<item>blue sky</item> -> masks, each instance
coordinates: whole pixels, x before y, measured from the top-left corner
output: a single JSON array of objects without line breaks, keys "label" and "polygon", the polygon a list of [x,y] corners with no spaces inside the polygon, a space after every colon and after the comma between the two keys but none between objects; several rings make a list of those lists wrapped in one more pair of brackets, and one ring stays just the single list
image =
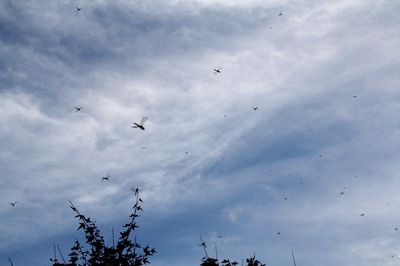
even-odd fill
[{"label": "blue sky", "polygon": [[[59,243],[66,255],[75,238],[82,236],[68,204],[71,199],[81,212],[95,219],[109,240],[112,226],[116,229],[127,220],[133,199],[130,187],[143,188],[144,212],[140,220],[139,240],[158,249],[151,265],[168,266],[198,265],[204,254],[198,245],[200,233],[212,252],[216,244],[219,257],[240,260],[254,254],[269,265],[291,265],[291,250],[295,253],[298,265],[388,266],[400,264],[400,217],[399,174],[400,48],[400,2],[379,0],[295,1],[222,0],[82,1],[17,1],[5,0],[0,2],[0,261],[4,266],[10,256],[16,265],[50,265],[53,243]],[[130,127],[144,116],[148,116],[145,132]],[[111,176],[109,182],[99,182],[107,172]],[[216,75],[212,69],[221,67],[223,71]],[[82,106],[81,112],[75,112],[74,106]],[[8,204],[18,200],[14,208]]]}]

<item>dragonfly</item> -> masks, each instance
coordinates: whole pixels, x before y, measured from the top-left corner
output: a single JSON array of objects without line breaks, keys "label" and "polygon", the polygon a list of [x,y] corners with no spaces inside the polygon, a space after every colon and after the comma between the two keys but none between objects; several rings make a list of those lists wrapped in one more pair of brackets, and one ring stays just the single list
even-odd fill
[{"label": "dragonfly", "polygon": [[106,176],[101,177],[101,182],[104,182],[105,180],[109,181],[110,175],[111,174],[107,173]]},{"label": "dragonfly", "polygon": [[222,67],[218,68],[213,68],[214,74],[220,74],[222,69]]},{"label": "dragonfly", "polygon": [[144,125],[144,124],[148,119],[148,117],[143,117],[140,122],[141,123],[138,123],[134,122],[134,126],[133,124],[132,128],[139,128],[143,130],[145,130]]}]

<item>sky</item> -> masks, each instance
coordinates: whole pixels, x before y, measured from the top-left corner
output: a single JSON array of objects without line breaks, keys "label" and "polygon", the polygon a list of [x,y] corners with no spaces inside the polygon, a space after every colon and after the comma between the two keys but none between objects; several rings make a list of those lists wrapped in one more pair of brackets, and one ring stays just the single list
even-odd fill
[{"label": "sky", "polygon": [[[217,248],[218,257],[240,261],[253,255],[268,265],[292,266],[291,251],[295,254],[297,265],[318,266],[385,266],[400,265],[400,189],[400,51],[400,2],[387,0],[282,1],[236,0],[107,0],[20,1],[2,0],[0,7],[0,265],[7,265],[9,256],[15,265],[50,265],[54,243],[59,245],[65,257],[76,238],[83,239],[83,232],[77,230],[78,222],[69,206],[70,199],[83,214],[94,218],[109,244],[113,227],[117,232],[127,222],[134,199],[132,188],[140,187],[144,211],[139,219],[138,240],[155,248],[158,252],[150,261],[157,266],[176,266],[199,265],[204,252],[199,245],[201,236],[212,255]],[[144,130],[131,127],[143,117],[149,117]],[[108,175],[110,180],[101,182],[101,177]]]}]

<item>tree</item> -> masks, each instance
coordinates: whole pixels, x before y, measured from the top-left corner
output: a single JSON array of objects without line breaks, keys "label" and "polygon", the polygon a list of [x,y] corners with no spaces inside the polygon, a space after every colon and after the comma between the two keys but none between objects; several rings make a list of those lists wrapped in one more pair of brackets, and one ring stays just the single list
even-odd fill
[{"label": "tree", "polygon": [[[138,243],[136,237],[132,236],[138,227],[136,220],[140,216],[139,213],[143,210],[141,206],[142,200],[139,196],[139,188],[134,191],[135,197],[135,202],[133,206],[133,211],[130,217],[130,222],[124,225],[119,237],[116,246],[114,243],[114,235],[112,246],[107,246],[104,239],[94,221],[79,212],[79,211],[70,200],[70,207],[76,214],[75,218],[79,219],[79,226],[77,230],[82,230],[85,234],[87,247],[81,244],[80,240],[76,240],[69,254],[68,262],[65,260],[58,245],[56,245],[61,256],[62,262],[59,261],[56,256],[56,247],[54,244],[54,258],[50,258],[53,266],[142,266],[150,263],[149,258],[155,254],[156,250],[148,245],[144,246]],[[213,258],[208,256],[206,244],[200,236],[201,244],[206,256],[202,258],[200,266],[237,266],[238,262],[225,259],[219,262],[217,258]],[[254,256],[245,260],[248,266],[267,266],[259,261]]]},{"label": "tree", "polygon": [[[231,261],[227,259],[222,260],[220,264],[218,260],[218,259],[206,256],[204,258],[203,256],[200,266],[234,266],[239,265],[239,263],[235,261]],[[247,266],[266,266],[266,264],[263,264],[254,257],[256,256],[254,256],[247,259],[246,260]]]},{"label": "tree", "polygon": [[[200,241],[201,241],[200,245],[203,249],[205,253],[205,255],[202,259],[200,266],[235,266],[239,264],[239,263],[235,261],[231,261],[227,259],[222,260],[220,265],[218,258],[213,258],[208,256],[207,247],[206,243],[204,242],[200,234]],[[254,256],[247,259],[246,260],[247,266],[266,266],[266,264],[263,264],[255,258],[255,254]],[[243,261],[242,264],[243,266]]]},{"label": "tree", "polygon": [[136,199],[133,208],[133,212],[130,216],[130,222],[124,225],[122,230],[118,239],[117,245],[114,244],[114,238],[112,246],[107,246],[104,239],[94,221],[80,213],[70,200],[70,207],[76,214],[75,218],[78,218],[79,222],[79,226],[77,230],[84,230],[86,241],[89,247],[87,248],[80,243],[77,239],[68,256],[70,256],[67,263],[62,256],[62,263],[57,260],[56,255],[50,259],[54,266],[140,266],[150,264],[149,258],[155,254],[156,250],[147,245],[143,247],[142,245],[137,242],[136,237],[132,237],[138,227],[136,220],[140,215],[138,214],[143,210],[141,206],[142,200],[139,196],[139,189],[136,189],[134,193]]}]

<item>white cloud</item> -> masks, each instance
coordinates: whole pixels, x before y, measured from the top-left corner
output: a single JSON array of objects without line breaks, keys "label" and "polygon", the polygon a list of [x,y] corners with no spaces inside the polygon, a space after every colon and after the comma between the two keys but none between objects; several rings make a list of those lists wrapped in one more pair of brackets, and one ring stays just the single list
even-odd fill
[{"label": "white cloud", "polygon": [[[385,235],[384,228],[393,226],[397,218],[397,143],[398,86],[396,52],[399,42],[397,17],[389,15],[399,10],[397,5],[386,1],[282,2],[215,0],[211,1],[99,2],[82,3],[82,12],[75,12],[75,5],[67,1],[49,4],[44,11],[41,3],[13,3],[11,8],[3,3],[4,9],[15,12],[17,20],[3,12],[0,16],[19,34],[0,32],[5,37],[0,49],[6,52],[6,75],[0,75],[5,84],[0,95],[0,163],[4,176],[0,194],[5,203],[0,207],[2,230],[0,235],[12,246],[66,232],[74,222],[67,206],[70,199],[98,220],[113,223],[128,208],[132,186],[143,186],[143,196],[151,215],[165,217],[179,216],[183,228],[186,213],[195,210],[215,213],[216,226],[226,226],[229,232],[219,239],[215,227],[208,236],[214,242],[228,241],[223,246],[242,252],[239,242],[249,243],[276,250],[276,263],[296,237],[310,243],[324,242],[324,247],[333,248],[349,233],[355,241],[353,245],[341,245],[330,258],[330,264],[353,265],[367,251],[372,259],[358,265],[391,265],[396,243],[391,236]],[[314,266],[317,251],[302,249],[304,262]],[[143,116],[149,116],[145,132],[130,127]],[[109,182],[101,184],[99,178],[108,172],[112,175]],[[7,202],[19,200],[18,207],[10,209]],[[223,67],[221,74],[213,74],[213,67]],[[275,238],[277,229],[282,231],[281,242]],[[30,231],[36,231],[26,240],[21,239]],[[75,104],[83,107],[80,113],[74,111]]]}]

